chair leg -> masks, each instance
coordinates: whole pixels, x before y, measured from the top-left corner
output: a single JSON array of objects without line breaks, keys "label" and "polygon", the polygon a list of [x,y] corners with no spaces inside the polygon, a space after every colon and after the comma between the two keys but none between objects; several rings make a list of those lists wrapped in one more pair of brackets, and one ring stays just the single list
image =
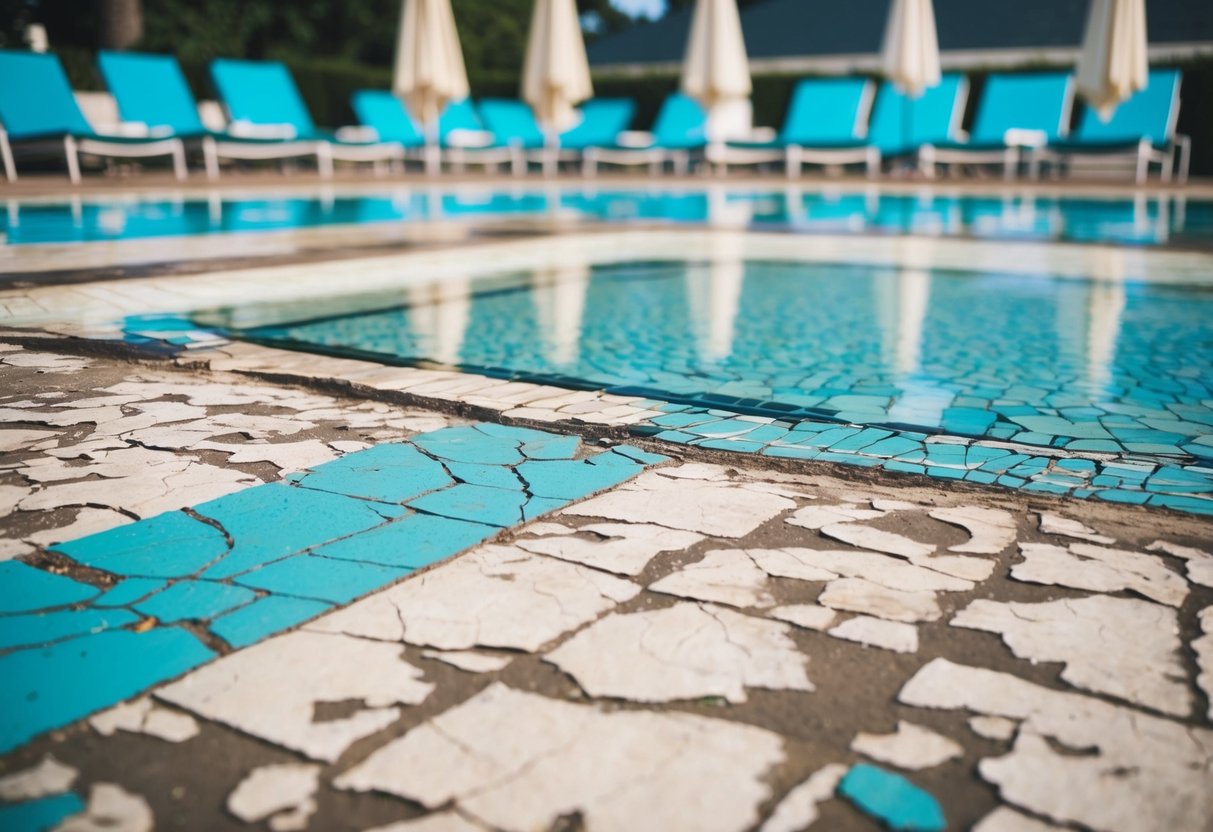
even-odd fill
[{"label": "chair leg", "polygon": [[1138,146],[1136,172],[1135,181],[1138,186],[1146,183],[1148,175],[1149,158],[1147,148],[1143,145]]},{"label": "chair leg", "polygon": [[867,178],[872,179],[876,178],[880,175],[881,159],[879,149],[874,146],[867,148],[865,161]]},{"label": "chair leg", "polygon": [[17,174],[10,144],[6,132],[0,129],[0,154],[3,158],[3,164],[7,181],[12,182],[17,181]]},{"label": "chair leg", "polygon": [[202,150],[205,170],[208,180],[217,180],[219,177],[219,162],[218,158],[217,145],[213,137],[208,136],[202,140]]},{"label": "chair leg", "polygon": [[595,177],[597,174],[597,157],[592,148],[589,148],[583,151],[582,164],[582,172],[584,177]]},{"label": "chair leg", "polygon": [[934,148],[930,145],[924,145],[918,149],[918,165],[919,171],[926,179],[934,179],[936,174],[936,166],[934,152]]},{"label": "chair leg", "polygon": [[178,181],[185,181],[188,177],[184,146],[180,139],[174,140],[171,156],[172,155],[175,176]]},{"label": "chair leg", "polygon": [[316,150],[316,155],[319,174],[323,178],[328,179],[332,177],[334,167],[331,148],[325,141],[317,145]]},{"label": "chair leg", "polygon": [[65,153],[70,181],[74,184],[80,184],[81,178],[77,146],[75,139],[70,136],[65,136],[64,141]]},{"label": "chair leg", "polygon": [[525,173],[525,156],[523,151],[516,147],[511,149],[510,158],[510,167],[512,175],[519,177]]},{"label": "chair leg", "polygon": [[1017,148],[1013,147],[1007,147],[1004,153],[1004,181],[1011,181],[1017,176],[1019,161],[1019,154]]},{"label": "chair leg", "polygon": [[797,145],[790,145],[786,148],[785,155],[785,160],[786,174],[789,179],[799,178],[802,170],[802,159],[803,155],[801,147]]},{"label": "chair leg", "polygon": [[673,159],[674,171],[676,175],[685,176],[689,170],[689,154],[683,150],[675,153]]},{"label": "chair leg", "polygon": [[1179,166],[1177,176],[1178,184],[1186,184],[1188,179],[1190,165],[1191,147],[1191,140],[1189,136],[1177,136],[1177,141],[1179,145]]}]

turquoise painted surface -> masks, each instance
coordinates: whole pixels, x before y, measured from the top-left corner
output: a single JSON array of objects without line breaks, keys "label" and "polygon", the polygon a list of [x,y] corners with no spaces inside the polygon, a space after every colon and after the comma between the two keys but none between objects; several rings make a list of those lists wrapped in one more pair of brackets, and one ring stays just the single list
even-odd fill
[{"label": "turquoise painted surface", "polygon": [[938,801],[929,793],[918,787],[902,776],[872,765],[860,763],[852,767],[839,784],[838,793],[895,832],[942,832],[948,825]]},{"label": "turquoise painted surface", "polygon": [[181,511],[171,512],[54,547],[61,555],[117,579],[104,589],[15,561],[0,563],[0,678],[15,681],[0,688],[0,754],[214,658],[214,652],[182,625],[186,622],[235,648],[244,647],[381,588],[523,521],[628,479],[663,458],[621,446],[606,450],[585,448],[579,438],[487,424],[446,429],[360,451],[288,477],[284,482],[257,486]]},{"label": "turquoise painted surface", "polygon": [[375,194],[326,198],[303,198],[273,195],[254,198],[88,200],[79,204],[9,201],[7,211],[0,211],[0,228],[10,245],[140,239],[170,236],[226,234],[354,224],[511,217],[542,217],[554,212],[609,223],[658,222],[697,224],[725,221],[757,228],[788,228],[804,233],[903,233],[1005,239],[1100,241],[1139,245],[1208,244],[1213,237],[1213,203],[1204,200],[1011,197],[881,194],[875,191],[818,193],[795,189],[731,191],[595,188],[550,191],[523,187],[505,191],[404,189]]}]

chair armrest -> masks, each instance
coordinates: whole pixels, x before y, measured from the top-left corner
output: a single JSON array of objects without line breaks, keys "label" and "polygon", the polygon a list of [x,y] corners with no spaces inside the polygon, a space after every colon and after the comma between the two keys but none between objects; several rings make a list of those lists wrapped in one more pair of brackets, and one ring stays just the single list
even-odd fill
[{"label": "chair armrest", "polygon": [[295,139],[297,130],[290,124],[256,124],[242,120],[235,120],[229,126],[228,131],[231,135],[239,138],[262,139]]},{"label": "chair armrest", "polygon": [[647,148],[653,146],[655,142],[655,137],[651,132],[643,131],[624,131],[618,135],[616,141],[619,146],[633,148]]},{"label": "chair armrest", "polygon": [[1045,146],[1048,142],[1048,136],[1044,131],[1013,128],[1006,131],[1004,135],[1004,143],[1009,146],[1031,148],[1037,148]]}]

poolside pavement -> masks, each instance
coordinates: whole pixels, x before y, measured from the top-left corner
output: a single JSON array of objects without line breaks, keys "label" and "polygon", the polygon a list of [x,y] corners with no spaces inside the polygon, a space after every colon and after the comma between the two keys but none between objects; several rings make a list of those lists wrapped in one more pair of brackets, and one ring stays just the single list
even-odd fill
[{"label": "poolside pavement", "polygon": [[[1200,512],[1087,499],[965,476],[993,460],[951,440],[924,454],[956,478],[854,461],[881,456],[849,434],[797,453],[776,419],[432,367],[398,367],[235,342],[155,312],[208,308],[222,292],[281,293],[269,269],[195,277],[162,275],[65,289],[13,287],[1,302],[25,327],[0,333],[0,829],[12,830],[643,830],[1208,830],[1213,811],[1213,526]],[[343,267],[317,265],[290,288],[319,295]],[[398,260],[362,258],[364,280],[390,287]],[[421,251],[431,275],[484,252]],[[1071,249],[1050,263],[1082,273],[1099,255]],[[1078,476],[1057,462],[1075,455],[1051,454],[1034,478]],[[1173,268],[1203,268],[1197,255],[1164,251]]]}]

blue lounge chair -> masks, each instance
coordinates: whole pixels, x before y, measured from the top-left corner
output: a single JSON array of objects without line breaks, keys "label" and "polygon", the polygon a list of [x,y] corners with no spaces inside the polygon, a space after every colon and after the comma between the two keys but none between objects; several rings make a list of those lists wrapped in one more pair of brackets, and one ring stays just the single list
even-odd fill
[{"label": "blue lounge chair", "polygon": [[466,164],[481,164],[487,167],[508,164],[516,175],[523,172],[525,165],[525,157],[521,148],[499,141],[497,135],[488,129],[470,98],[448,103],[439,117],[439,140],[444,158],[458,168]]},{"label": "blue lounge chair", "polygon": [[1056,141],[1039,153],[1045,159],[1063,161],[1077,157],[1096,158],[1120,157],[1136,160],[1136,180],[1139,184],[1146,181],[1151,162],[1159,164],[1162,181],[1171,181],[1178,151],[1179,157],[1179,182],[1186,182],[1190,163],[1190,138],[1175,133],[1180,103],[1181,71],[1176,69],[1156,69],[1150,71],[1146,88],[1136,93],[1118,107],[1110,119],[1105,123],[1091,107],[1085,109],[1077,128],[1069,139]]},{"label": "blue lounge chair", "polygon": [[176,137],[200,143],[208,178],[214,179],[219,176],[219,158],[227,158],[257,160],[317,156],[320,152],[314,142],[237,136],[224,132],[214,132],[206,128],[199,117],[197,104],[176,58],[168,55],[102,51],[98,57],[98,66],[108,89],[114,97],[123,121],[144,124],[155,130],[166,130]]},{"label": "blue lounge chair", "polygon": [[579,154],[589,147],[598,146],[610,146],[616,142],[620,134],[627,130],[635,114],[635,102],[630,99],[600,99],[596,98],[585,102],[579,109],[580,121],[559,135],[559,146],[562,152],[574,152]]},{"label": "blue lounge chair", "polygon": [[873,82],[859,78],[821,78],[801,80],[795,88],[783,126],[778,136],[770,142],[753,142],[733,141],[708,151],[709,159],[723,168],[729,164],[756,164],[785,161],[789,176],[799,175],[804,163],[830,164],[865,163],[870,177],[879,172],[880,150],[867,143],[865,138],[875,87]]},{"label": "blue lounge chair", "polygon": [[166,130],[162,136],[151,131],[141,136],[120,136],[100,135],[88,124],[77,103],[67,77],[56,55],[0,50],[0,151],[8,181],[16,181],[17,175],[11,144],[61,143],[72,183],[80,182],[79,153],[103,156],[133,158],[171,156],[177,178],[184,179],[187,175],[184,148],[181,140]]},{"label": "blue lounge chair", "polygon": [[1069,73],[1031,73],[1027,74],[993,74],[987,80],[970,135],[963,141],[923,145],[919,150],[920,166],[932,175],[936,164],[971,163],[1003,163],[1005,177],[1011,179],[1017,170],[1025,149],[1056,143],[1067,134],[1073,98],[1073,79]]},{"label": "blue lounge chair", "polygon": [[598,164],[634,165],[647,164],[656,172],[668,159],[672,161],[676,173],[686,173],[691,152],[703,149],[706,145],[707,114],[697,101],[682,93],[674,93],[666,98],[657,117],[651,133],[644,143],[633,144],[626,141],[628,137],[626,133],[610,144],[587,146],[583,152],[583,165],[586,176],[596,173]]},{"label": "blue lounge chair", "polygon": [[882,83],[875,102],[867,136],[868,144],[878,149],[883,158],[912,155],[925,145],[941,146],[954,143],[960,138],[962,121],[968,94],[968,79],[963,75],[948,73],[943,75],[938,84],[925,90],[917,99],[908,98],[889,82]]},{"label": "blue lounge chair", "polygon": [[343,141],[332,134],[317,129],[287,67],[280,62],[218,59],[210,65],[212,79],[232,121],[228,132],[243,138],[266,138],[313,143],[322,176],[331,176],[333,160],[356,162],[379,162],[404,158],[404,148],[396,142]]},{"label": "blue lounge chair", "polygon": [[392,92],[381,90],[362,90],[354,93],[351,99],[352,108],[360,124],[375,131],[380,141],[397,143],[408,150],[424,147],[425,138],[420,125],[414,120],[401,100]]}]

